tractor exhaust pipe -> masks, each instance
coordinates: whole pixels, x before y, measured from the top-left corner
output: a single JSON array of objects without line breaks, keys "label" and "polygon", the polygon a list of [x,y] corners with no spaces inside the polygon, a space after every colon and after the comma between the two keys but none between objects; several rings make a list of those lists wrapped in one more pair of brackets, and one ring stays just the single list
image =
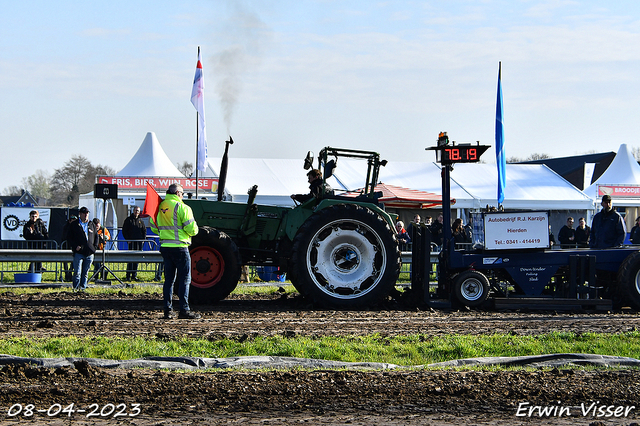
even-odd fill
[{"label": "tractor exhaust pipe", "polygon": [[218,191],[218,201],[223,201],[224,195],[228,165],[228,153],[229,145],[234,143],[230,135],[228,142],[226,141],[225,149],[221,164],[219,179],[217,193]]}]

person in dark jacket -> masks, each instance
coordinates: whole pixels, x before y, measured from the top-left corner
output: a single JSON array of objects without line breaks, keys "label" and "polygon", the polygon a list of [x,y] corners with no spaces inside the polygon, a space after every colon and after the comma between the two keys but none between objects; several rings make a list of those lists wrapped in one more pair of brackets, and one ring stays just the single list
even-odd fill
[{"label": "person in dark jacket", "polygon": [[79,211],[79,218],[69,224],[67,238],[68,243],[74,255],[73,262],[73,268],[74,272],[73,281],[73,291],[85,291],[87,287],[88,273],[91,267],[96,249],[99,243],[98,235],[94,222],[88,219],[89,211],[87,207],[81,207]]},{"label": "person in dark jacket", "polygon": [[602,210],[595,215],[592,222],[590,238],[590,247],[600,249],[619,246],[623,244],[626,233],[624,221],[620,214],[616,211],[612,209],[612,200],[610,195],[604,195],[601,202]]},{"label": "person in dark jacket", "polygon": [[575,239],[576,243],[579,248],[584,248],[588,247],[589,243],[590,232],[591,228],[587,226],[585,220],[582,216],[579,220],[578,226],[575,231]]},{"label": "person in dark jacket", "polygon": [[[67,220],[63,227],[62,232],[62,249],[70,249],[69,240],[68,241],[69,230],[70,224],[77,220],[77,216],[71,215]],[[73,270],[72,263],[68,262],[63,262],[63,267],[65,274],[65,282],[73,282]]]},{"label": "person in dark jacket", "polygon": [[640,244],[640,217],[638,217],[635,224],[632,228],[630,234],[630,242],[635,245]]},{"label": "person in dark jacket", "polygon": [[452,225],[452,236],[454,240],[455,244],[464,244],[472,242],[467,236],[461,218],[456,218]]},{"label": "person in dark jacket", "polygon": [[[39,212],[33,209],[30,213],[30,218],[23,228],[23,238],[28,241],[32,241],[28,244],[28,248],[37,249],[41,249],[45,247],[43,241],[49,239],[48,232],[46,226],[41,218],[39,218]],[[47,270],[42,267],[42,262],[31,262],[29,269],[32,272],[39,272]]]},{"label": "person in dark jacket", "polygon": [[334,192],[330,185],[326,183],[323,184],[322,173],[317,169],[311,169],[307,174],[309,185],[310,190],[309,194],[295,194],[291,195],[292,200],[303,203],[313,198],[320,200],[326,195],[334,195]]},{"label": "person in dark jacket", "polygon": [[418,213],[414,217],[413,221],[409,222],[409,223],[406,228],[407,234],[408,232],[409,237],[412,237],[414,234],[414,226],[416,229],[420,229],[421,217]]},{"label": "person in dark jacket", "polygon": [[[128,250],[143,250],[143,242],[146,238],[147,230],[146,226],[140,215],[141,208],[134,205],[131,215],[125,219],[122,229],[122,233],[125,240],[128,240]],[[126,280],[139,281],[137,274],[138,263],[131,262],[127,264],[127,269]]]},{"label": "person in dark jacket", "polygon": [[443,215],[441,212],[438,216],[436,221],[432,224],[430,229],[431,233],[431,241],[439,247],[441,247],[443,243],[443,232],[444,222]]},{"label": "person in dark jacket", "polygon": [[573,217],[569,217],[566,224],[560,230],[558,234],[558,240],[562,248],[572,248],[576,246],[575,237],[575,230],[573,227],[574,221]]}]

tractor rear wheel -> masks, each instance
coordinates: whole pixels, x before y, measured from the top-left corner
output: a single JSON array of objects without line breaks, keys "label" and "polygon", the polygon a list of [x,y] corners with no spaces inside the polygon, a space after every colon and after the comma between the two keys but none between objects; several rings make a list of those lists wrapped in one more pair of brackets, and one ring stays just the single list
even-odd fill
[{"label": "tractor rear wheel", "polygon": [[322,306],[355,307],[372,305],[391,292],[399,275],[401,258],[396,237],[393,231],[386,221],[372,210],[358,205],[339,204],[321,210],[310,217],[300,228],[294,240],[291,267],[292,281],[300,292]]},{"label": "tractor rear wheel", "polygon": [[613,296],[619,296],[619,299],[624,300],[626,299],[633,308],[640,310],[640,252],[633,252],[623,261],[618,271],[617,280],[617,294]]},{"label": "tractor rear wheel", "polygon": [[468,307],[476,307],[481,305],[488,298],[490,287],[489,281],[485,275],[476,271],[466,271],[457,275],[457,276],[454,280],[454,291],[459,302]]},{"label": "tractor rear wheel", "polygon": [[192,244],[190,248],[192,280],[190,290],[190,303],[197,304],[207,304],[217,302],[227,297],[236,287],[241,273],[241,262],[238,247],[228,235],[213,228],[205,226],[199,228],[198,234],[192,238]]}]

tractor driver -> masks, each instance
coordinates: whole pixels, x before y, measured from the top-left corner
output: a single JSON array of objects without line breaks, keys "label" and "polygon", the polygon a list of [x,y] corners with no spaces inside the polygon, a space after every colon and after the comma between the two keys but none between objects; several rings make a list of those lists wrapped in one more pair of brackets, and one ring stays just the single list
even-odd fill
[{"label": "tractor driver", "polygon": [[309,184],[310,192],[309,194],[294,194],[290,197],[295,201],[302,203],[316,197],[317,201],[318,200],[322,199],[324,195],[333,195],[333,189],[326,183],[323,184],[322,173],[317,169],[311,169],[307,174]]}]

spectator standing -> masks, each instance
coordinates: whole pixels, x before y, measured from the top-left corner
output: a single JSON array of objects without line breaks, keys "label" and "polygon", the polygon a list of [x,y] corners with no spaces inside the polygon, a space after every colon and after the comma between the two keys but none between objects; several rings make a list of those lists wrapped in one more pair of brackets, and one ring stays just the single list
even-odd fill
[{"label": "spectator standing", "polygon": [[462,223],[462,218],[456,218],[453,223],[452,228],[452,234],[455,244],[463,244],[472,242],[468,238]]},{"label": "spectator standing", "polygon": [[590,237],[590,247],[601,249],[619,246],[623,244],[626,232],[624,221],[620,214],[612,208],[612,200],[610,195],[604,195],[601,202],[602,210],[595,215],[592,223]]},{"label": "spectator standing", "polygon": [[582,217],[579,218],[579,222],[578,226],[575,231],[575,240],[578,248],[583,248],[588,247],[589,241],[590,232],[591,228],[586,225],[586,220]]},{"label": "spectator standing", "polygon": [[575,230],[573,227],[574,221],[573,217],[568,217],[566,224],[560,230],[558,234],[558,240],[562,248],[568,248],[575,247],[576,242],[575,241]]},{"label": "spectator standing", "polygon": [[471,216],[470,215],[468,223],[463,227],[464,231],[464,232],[469,243],[473,242],[473,217]]},{"label": "spectator standing", "polygon": [[437,221],[433,223],[431,227],[432,241],[434,243],[439,247],[441,247],[443,242],[443,232],[444,222],[443,215],[441,212],[438,216]]},{"label": "spectator standing", "polygon": [[190,207],[182,201],[183,189],[180,185],[172,184],[167,190],[165,200],[160,203],[156,217],[151,219],[151,231],[159,235],[160,245],[160,251],[163,257],[165,270],[164,272],[165,278],[163,290],[164,308],[164,319],[173,319],[173,296],[174,280],[178,286],[178,294],[180,306],[179,318],[186,319],[199,319],[200,315],[191,311],[189,305],[189,289],[191,281],[191,260],[189,250],[191,242],[191,237],[198,233],[198,227]]},{"label": "spectator standing", "polygon": [[[146,226],[140,215],[141,210],[139,206],[134,206],[131,215],[125,219],[122,229],[122,233],[125,240],[128,240],[128,249],[139,251],[143,249],[143,240],[145,240],[147,231]],[[131,262],[127,264],[127,269],[126,280],[136,281],[140,281],[137,276],[138,262]]]},{"label": "spectator standing", "polygon": [[414,233],[413,228],[418,226],[418,230],[421,222],[421,216],[418,214],[416,214],[413,219],[408,225],[406,229],[407,232],[410,237],[414,236],[413,231]]},{"label": "spectator standing", "polygon": [[[28,244],[28,248],[36,249],[40,249],[44,248],[44,240],[49,240],[48,232],[45,224],[39,216],[39,212],[33,209],[30,213],[30,218],[24,226],[23,229],[23,236],[25,240],[32,242]],[[42,262],[31,262],[29,269],[32,273],[46,271],[42,266]]]},{"label": "spectator standing", "polygon": [[87,287],[88,276],[88,272],[91,267],[96,249],[99,243],[98,234],[94,223],[88,219],[89,211],[87,207],[81,207],[79,211],[79,217],[70,223],[68,229],[67,240],[73,252],[73,268],[74,272],[73,281],[73,291],[85,291]]},{"label": "spectator standing", "polygon": [[640,244],[640,218],[639,216],[636,220],[635,224],[632,228],[630,234],[630,240],[633,245]]},{"label": "spectator standing", "polygon": [[[68,249],[72,248],[70,244],[68,239],[69,231],[70,224],[76,220],[77,220],[77,216],[70,215],[63,227],[62,232],[62,236],[63,248]],[[73,278],[73,272],[72,263],[67,262],[63,262],[63,266],[65,273],[65,282],[72,282]]]},{"label": "spectator standing", "polygon": [[404,227],[404,222],[399,220],[396,224],[397,237],[400,247],[400,251],[408,251],[408,244],[412,241],[408,232]]},{"label": "spectator standing", "polygon": [[[110,240],[111,238],[109,230],[106,228],[101,226],[99,218],[93,218],[93,222],[95,225],[98,236],[99,241],[97,249],[100,250],[105,250],[106,242]],[[94,262],[94,271],[96,271],[101,267],[101,262]],[[105,279],[104,275],[101,279]]]}]

